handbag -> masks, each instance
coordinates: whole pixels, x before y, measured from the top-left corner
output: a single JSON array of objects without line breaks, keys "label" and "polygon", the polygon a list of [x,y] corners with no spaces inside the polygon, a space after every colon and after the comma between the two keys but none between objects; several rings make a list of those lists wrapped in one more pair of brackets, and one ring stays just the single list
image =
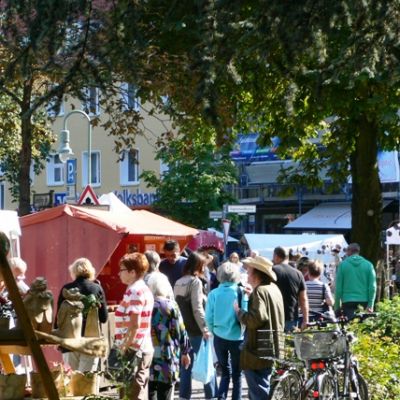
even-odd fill
[{"label": "handbag", "polygon": [[213,357],[212,348],[210,340],[201,339],[202,341],[199,350],[195,356],[195,358],[192,369],[192,378],[197,381],[206,384],[214,378],[215,372],[213,361]]},{"label": "handbag", "polygon": [[141,358],[139,352],[128,350],[122,354],[117,346],[113,346],[110,350],[107,360],[106,365],[106,370],[105,375],[107,379],[118,382],[125,382],[130,380],[132,376],[136,374]]}]

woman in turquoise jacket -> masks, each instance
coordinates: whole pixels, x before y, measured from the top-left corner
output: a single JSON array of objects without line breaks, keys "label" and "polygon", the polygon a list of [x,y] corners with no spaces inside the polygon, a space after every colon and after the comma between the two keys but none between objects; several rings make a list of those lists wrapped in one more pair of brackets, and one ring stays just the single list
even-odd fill
[{"label": "woman in turquoise jacket", "polygon": [[214,345],[215,351],[221,370],[221,379],[218,391],[218,399],[227,399],[230,380],[232,379],[233,386],[232,395],[232,400],[238,400],[242,398],[242,372],[240,368],[240,346],[243,340],[243,332],[239,321],[234,309],[234,304],[239,303],[242,309],[247,310],[247,296],[238,284],[240,280],[240,270],[238,266],[230,262],[227,262],[218,267],[217,276],[220,285],[209,293],[206,309],[206,321],[208,328],[214,335]]}]

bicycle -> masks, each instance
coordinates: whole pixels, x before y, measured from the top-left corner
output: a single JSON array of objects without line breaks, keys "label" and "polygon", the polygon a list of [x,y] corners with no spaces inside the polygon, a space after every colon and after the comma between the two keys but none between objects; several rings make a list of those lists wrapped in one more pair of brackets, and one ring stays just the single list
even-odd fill
[{"label": "bicycle", "polygon": [[[305,331],[294,334],[295,347],[297,356],[306,363],[306,369],[300,392],[297,399],[302,400],[312,399],[323,400],[342,400],[347,399],[368,400],[368,387],[366,381],[359,372],[357,360],[351,352],[351,344],[355,338],[353,334],[347,331],[346,326],[349,322],[344,316],[337,319],[327,318],[320,313],[320,319],[315,322],[309,323],[308,326],[318,326],[318,331]],[[376,315],[369,312],[369,314],[358,314],[354,317],[360,322],[367,318]],[[335,324],[335,330],[320,330]]]}]

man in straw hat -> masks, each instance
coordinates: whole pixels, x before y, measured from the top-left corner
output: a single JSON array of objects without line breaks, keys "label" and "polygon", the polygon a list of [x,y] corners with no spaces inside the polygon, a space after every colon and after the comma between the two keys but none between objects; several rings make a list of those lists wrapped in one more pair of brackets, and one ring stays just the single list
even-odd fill
[{"label": "man in straw hat", "polygon": [[[272,357],[279,357],[279,338],[280,334],[284,329],[284,308],[283,299],[279,288],[275,285],[276,275],[272,269],[272,261],[260,256],[246,258],[242,261],[248,272],[248,282],[252,288],[252,290],[249,300],[247,313],[236,304],[234,306],[240,322],[246,326],[246,332],[240,359],[242,368],[244,372],[248,386],[250,400],[268,398],[270,389],[270,379],[273,362]],[[260,330],[268,331],[274,338],[269,341],[271,353],[267,354],[261,354],[260,344],[257,340],[262,334]],[[261,358],[266,356],[271,358]]]}]

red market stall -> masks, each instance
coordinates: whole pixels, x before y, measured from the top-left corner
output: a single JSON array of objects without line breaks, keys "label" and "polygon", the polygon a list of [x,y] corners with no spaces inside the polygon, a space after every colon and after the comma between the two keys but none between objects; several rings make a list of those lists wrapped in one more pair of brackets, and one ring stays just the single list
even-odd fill
[{"label": "red market stall", "polygon": [[221,253],[225,252],[224,251],[224,243],[222,238],[218,237],[216,233],[211,231],[199,230],[199,233],[194,237],[193,237],[187,245],[187,249],[188,248],[193,251],[200,250],[215,250]]},{"label": "red market stall", "polygon": [[67,267],[77,258],[86,257],[91,260],[98,274],[98,278],[102,283],[106,293],[107,301],[111,304],[119,303],[125,287],[119,282],[118,273],[118,260],[127,252],[137,251],[154,250],[161,253],[163,242],[168,239],[177,239],[182,249],[199,232],[195,229],[181,224],[145,210],[139,210],[118,213],[99,209],[66,205],[52,208],[19,218],[22,232],[21,241],[21,256],[27,263],[28,267],[26,280],[28,284],[37,276],[43,276],[47,279],[49,288],[56,298],[62,286],[71,280]]}]

